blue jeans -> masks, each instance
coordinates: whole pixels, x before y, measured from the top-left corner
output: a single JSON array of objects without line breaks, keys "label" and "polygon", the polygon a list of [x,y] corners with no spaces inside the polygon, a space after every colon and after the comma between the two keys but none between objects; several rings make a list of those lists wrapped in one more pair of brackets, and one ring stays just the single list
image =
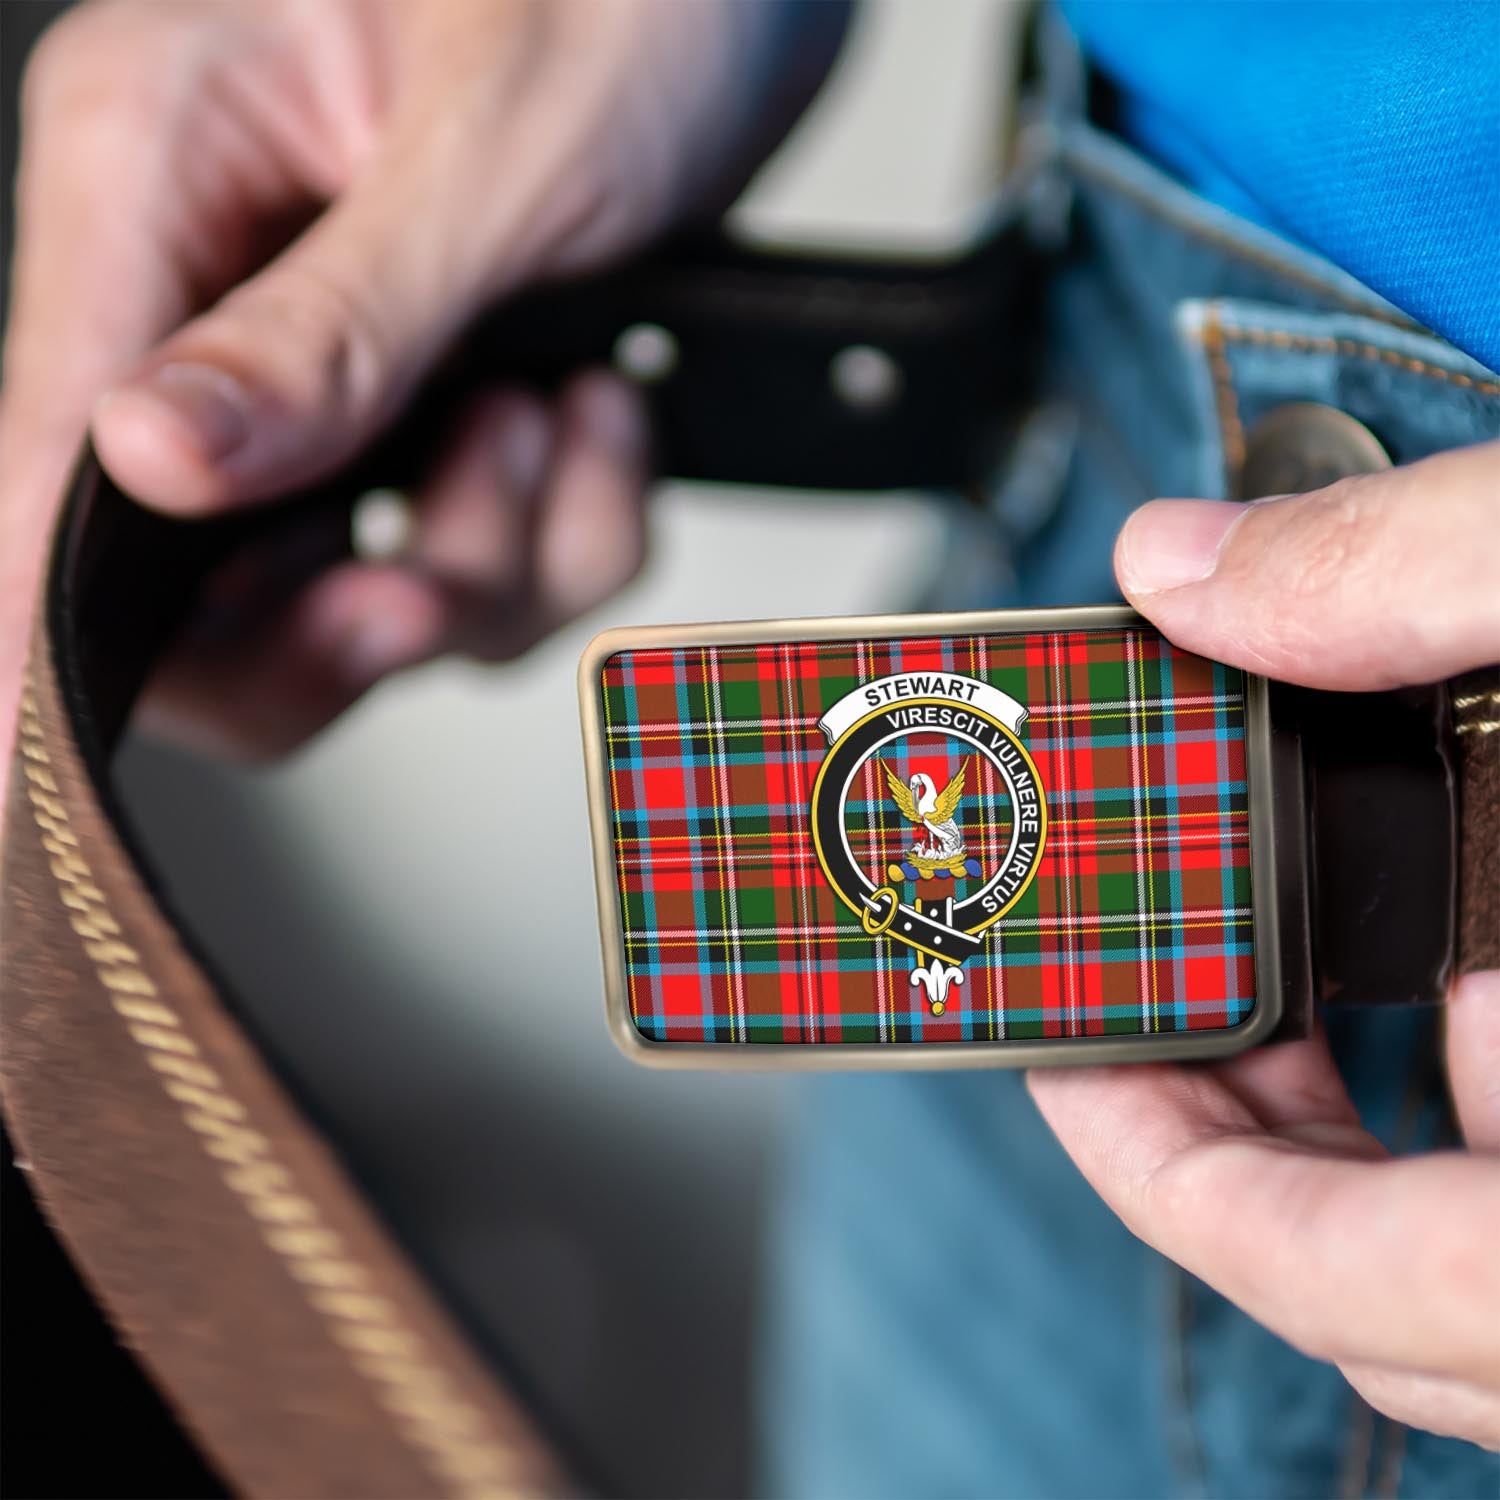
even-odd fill
[{"label": "blue jeans", "polygon": [[[1096,1198],[1049,1135],[1014,1074],[836,1076],[800,1085],[770,1266],[761,1386],[766,1492],[778,1497],[1208,1497],[1451,1496],[1473,1500],[1500,1495],[1500,1459],[1471,1445],[1404,1428],[1366,1407],[1334,1367],[1304,1357],[1132,1237]],[[1412,329],[1369,292],[1327,264],[1195,198],[1110,138],[1075,120],[1061,124],[1061,162],[1083,248],[1050,290],[1045,406],[1015,471],[998,484],[985,538],[960,537],[954,558],[983,555],[1002,585],[947,604],[1054,604],[1114,599],[1110,546],[1127,512],[1153,495],[1224,495],[1227,458],[1260,414],[1291,401],[1339,406],[1376,431],[1397,463],[1500,434],[1500,398],[1473,389],[1488,373],[1443,343]],[[1430,1011],[1329,1016],[1336,1053],[1369,1125],[1395,1150],[1423,1150],[1452,1141]]]}]

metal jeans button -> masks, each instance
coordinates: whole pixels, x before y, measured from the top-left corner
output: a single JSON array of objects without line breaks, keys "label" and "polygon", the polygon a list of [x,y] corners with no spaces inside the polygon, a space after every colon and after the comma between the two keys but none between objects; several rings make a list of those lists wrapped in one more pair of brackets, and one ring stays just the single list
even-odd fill
[{"label": "metal jeans button", "polygon": [[1234,496],[1242,501],[1271,495],[1300,493],[1320,488],[1348,475],[1372,472],[1391,467],[1391,458],[1368,428],[1345,412],[1320,403],[1293,403],[1277,407],[1258,420],[1247,433],[1244,458]]}]

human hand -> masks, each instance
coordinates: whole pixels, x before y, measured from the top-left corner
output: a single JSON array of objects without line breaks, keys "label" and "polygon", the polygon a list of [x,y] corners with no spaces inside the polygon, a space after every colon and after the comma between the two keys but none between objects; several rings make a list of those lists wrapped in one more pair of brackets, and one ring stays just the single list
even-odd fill
[{"label": "human hand", "polygon": [[[0,744],[9,745],[34,586],[59,493],[87,426],[114,480],[145,503],[188,518],[262,501],[339,466],[387,421],[474,313],[528,280],[574,271],[621,254],[685,209],[726,201],[812,91],[837,37],[826,7],[666,0],[322,0],[313,6],[289,0],[101,0],[70,13],[42,39],[24,82],[18,234],[0,416]],[[144,709],[155,726],[212,747],[271,754],[297,744],[386,673],[447,650],[504,658],[604,598],[635,572],[642,554],[646,431],[633,391],[602,370],[579,376],[550,404],[515,388],[476,392],[418,495],[416,540],[398,565],[344,563],[236,638],[184,649],[154,685]]]},{"label": "human hand", "polygon": [[[1212,1067],[1150,1065],[1034,1072],[1028,1082],[1042,1113],[1085,1175],[1131,1230],[1299,1348],[1336,1364],[1372,1406],[1403,1422],[1500,1448],[1500,971],[1465,976],[1446,1004],[1446,1073],[1467,1151],[1392,1160],[1360,1124],[1323,1037],[1264,1048]],[[1323,689],[1376,690],[1436,680],[1500,660],[1500,445],[1488,444],[1337,484],[1317,493],[1238,507],[1207,501],[1160,501],[1132,515],[1116,547],[1116,572],[1129,600],[1180,646],[1262,674]]]}]

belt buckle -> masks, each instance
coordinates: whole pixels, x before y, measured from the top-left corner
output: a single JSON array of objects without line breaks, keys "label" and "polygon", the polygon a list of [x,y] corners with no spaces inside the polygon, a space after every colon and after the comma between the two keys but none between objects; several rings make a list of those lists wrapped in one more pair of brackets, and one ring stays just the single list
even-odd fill
[{"label": "belt buckle", "polygon": [[614,1038],[632,1059],[652,1066],[877,1067],[1014,1066],[1230,1055],[1266,1039],[1310,1006],[1300,777],[1265,681],[1179,650],[1127,607],[675,626],[607,631],[588,646],[579,675],[608,1014]]}]

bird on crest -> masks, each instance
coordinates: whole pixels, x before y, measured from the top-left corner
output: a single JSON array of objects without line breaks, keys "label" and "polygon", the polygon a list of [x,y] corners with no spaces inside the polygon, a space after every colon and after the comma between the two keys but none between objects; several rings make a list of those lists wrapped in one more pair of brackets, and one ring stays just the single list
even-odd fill
[{"label": "bird on crest", "polygon": [[954,816],[962,796],[968,765],[967,757],[956,774],[939,794],[931,777],[921,771],[912,775],[908,785],[904,785],[886,763],[881,763],[894,800],[903,817],[927,830],[931,841],[926,845],[917,845],[912,852],[920,858],[940,860],[956,859],[964,853],[964,838]]}]

